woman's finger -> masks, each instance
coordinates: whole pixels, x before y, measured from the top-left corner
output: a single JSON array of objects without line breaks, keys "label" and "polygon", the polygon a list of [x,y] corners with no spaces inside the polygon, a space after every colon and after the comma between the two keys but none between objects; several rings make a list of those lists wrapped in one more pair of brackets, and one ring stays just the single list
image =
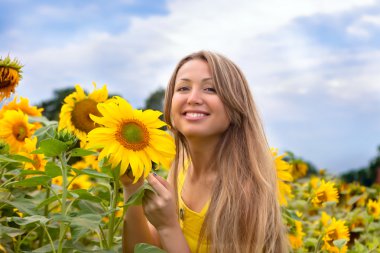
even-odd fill
[{"label": "woman's finger", "polygon": [[156,177],[151,174],[149,174],[147,178],[148,183],[149,183],[159,196],[164,196],[168,190],[167,189]]}]

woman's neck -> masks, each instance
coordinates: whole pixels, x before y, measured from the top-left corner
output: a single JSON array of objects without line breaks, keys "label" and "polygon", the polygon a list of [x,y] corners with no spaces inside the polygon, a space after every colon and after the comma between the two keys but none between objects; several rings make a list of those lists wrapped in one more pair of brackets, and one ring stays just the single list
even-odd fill
[{"label": "woman's neck", "polygon": [[204,178],[209,177],[206,175],[211,175],[215,174],[215,170],[212,165],[213,159],[216,159],[213,156],[216,147],[218,143],[218,140],[201,140],[188,140],[189,147],[192,164],[190,172],[190,177],[196,180],[203,177]]}]

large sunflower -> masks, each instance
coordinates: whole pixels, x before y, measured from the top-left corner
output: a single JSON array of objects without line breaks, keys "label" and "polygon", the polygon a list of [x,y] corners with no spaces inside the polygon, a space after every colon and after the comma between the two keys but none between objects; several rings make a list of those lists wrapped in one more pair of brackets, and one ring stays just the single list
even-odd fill
[{"label": "large sunflower", "polygon": [[130,104],[120,97],[115,97],[106,103],[99,103],[98,108],[103,117],[99,117],[91,115],[91,118],[97,123],[103,126],[94,129],[88,135],[88,147],[102,148],[99,156],[99,160],[105,157],[109,157],[109,161],[114,168],[120,164],[120,174],[124,174],[129,165],[131,169],[136,181],[142,176],[146,177],[149,173],[152,167],[152,161],[157,164],[161,164],[168,169],[175,153],[175,146],[172,137],[166,132],[159,129],[167,124],[158,118],[162,113],[158,111],[148,110],[144,111],[138,110],[134,110]]},{"label": "large sunflower", "polygon": [[[344,224],[345,222],[341,220],[337,220],[334,218],[332,218],[331,223],[327,228],[325,234],[323,238],[324,244],[322,248],[323,249],[327,250],[329,252],[339,253],[343,253],[347,251],[347,247],[346,245],[349,240],[349,234],[348,227]],[[346,241],[345,245],[339,250],[340,249],[333,244],[334,240],[345,239]]]},{"label": "large sunflower", "polygon": [[21,97],[20,98],[20,102],[16,101],[18,100],[18,97],[16,95],[13,100],[7,104],[4,105],[0,111],[0,119],[2,118],[5,111],[10,110],[20,110],[24,112],[26,114],[30,116],[42,116],[42,114],[43,108],[38,108],[35,106],[33,106],[29,105],[29,101],[27,98]]},{"label": "large sunflower", "polygon": [[22,78],[21,71],[22,66],[16,59],[12,61],[8,55],[5,59],[0,58],[0,101],[10,96],[10,94],[14,92],[15,88],[18,84],[19,80]]},{"label": "large sunflower", "polygon": [[21,111],[9,110],[4,113],[4,117],[0,121],[0,139],[4,140],[9,144],[10,148],[10,152],[13,153],[20,151],[25,144],[25,139],[30,138],[34,131],[36,127],[32,124],[28,123],[28,116]]},{"label": "large sunflower", "polygon": [[64,104],[61,109],[60,116],[59,125],[59,129],[65,128],[74,133],[80,140],[85,141],[87,133],[96,127],[95,122],[90,118],[90,114],[101,116],[97,108],[98,103],[106,101],[108,97],[108,92],[105,84],[102,89],[96,89],[96,85],[97,84],[93,83],[94,87],[94,91],[88,95],[86,95],[83,89],[78,85],[75,86],[76,91],[69,95],[64,99]]},{"label": "large sunflower", "polygon": [[316,206],[320,206],[324,203],[329,202],[337,202],[339,201],[339,197],[338,192],[335,186],[334,182],[327,182],[327,183],[323,180],[322,179],[320,186],[316,189],[314,198],[312,199],[312,203]]}]

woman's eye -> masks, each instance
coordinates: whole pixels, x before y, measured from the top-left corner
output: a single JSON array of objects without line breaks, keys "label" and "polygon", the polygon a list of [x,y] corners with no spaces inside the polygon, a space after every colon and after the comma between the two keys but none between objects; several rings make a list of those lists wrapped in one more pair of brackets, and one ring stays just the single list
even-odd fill
[{"label": "woman's eye", "polygon": [[186,86],[181,86],[177,88],[176,91],[186,91],[190,89]]},{"label": "woman's eye", "polygon": [[216,93],[216,89],[212,87],[207,87],[209,88],[205,88],[206,91],[212,93]]}]

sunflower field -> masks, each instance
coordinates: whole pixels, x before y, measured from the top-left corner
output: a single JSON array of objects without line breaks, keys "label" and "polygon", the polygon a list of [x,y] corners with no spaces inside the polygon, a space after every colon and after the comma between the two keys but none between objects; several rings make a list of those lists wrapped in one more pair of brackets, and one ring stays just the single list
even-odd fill
[{"label": "sunflower field", "polygon": [[[137,178],[148,175],[153,168],[164,177],[175,151],[173,139],[164,129],[166,124],[159,119],[161,112],[152,110],[136,110],[122,97],[109,97],[106,85],[99,89],[94,85],[94,90],[88,95],[79,84],[75,86],[75,91],[65,98],[58,121],[52,121],[42,116],[44,108],[30,105],[28,98],[14,96],[12,101],[4,100],[13,94],[21,77],[21,64],[7,57],[0,61],[0,253],[25,252],[121,252],[123,215],[128,206],[140,204],[145,190],[152,190],[146,185],[128,200],[123,200],[119,177],[128,170]],[[278,175],[279,200],[282,206],[284,223],[288,229],[289,244],[292,252],[380,252],[380,185],[366,187],[357,183],[346,183],[322,170],[315,174],[310,174],[306,163],[288,154],[278,154],[274,148],[272,152]],[[163,251],[147,244],[138,244],[135,249],[135,253]]]}]

